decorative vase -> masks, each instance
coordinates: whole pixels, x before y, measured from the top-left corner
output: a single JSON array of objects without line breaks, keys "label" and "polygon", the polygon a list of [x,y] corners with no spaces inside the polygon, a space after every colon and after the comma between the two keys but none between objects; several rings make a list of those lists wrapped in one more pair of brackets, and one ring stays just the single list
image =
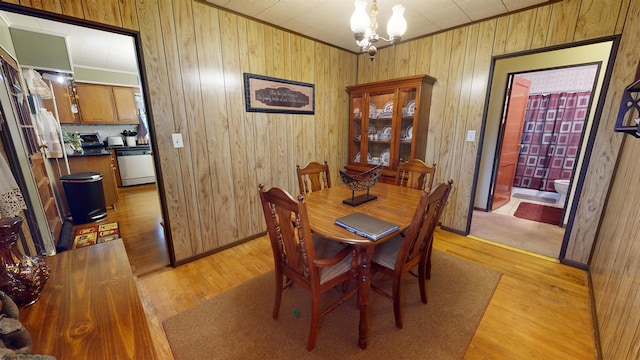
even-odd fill
[{"label": "decorative vase", "polygon": [[14,217],[12,218],[0,218],[0,289],[4,292],[20,307],[24,307],[35,303],[39,298],[41,291],[49,277],[49,268],[41,257],[32,257],[22,254],[16,245],[20,229],[24,219],[20,217]]}]

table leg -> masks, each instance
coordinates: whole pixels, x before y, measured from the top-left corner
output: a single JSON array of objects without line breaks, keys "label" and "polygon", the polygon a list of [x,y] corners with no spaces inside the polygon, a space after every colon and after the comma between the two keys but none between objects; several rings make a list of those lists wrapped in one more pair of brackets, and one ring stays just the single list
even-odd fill
[{"label": "table leg", "polygon": [[373,253],[374,247],[370,246],[364,246],[360,248],[360,269],[358,275],[358,285],[359,289],[358,294],[358,303],[360,312],[359,333],[359,347],[366,350],[367,344],[368,320],[368,312],[369,296],[371,285],[371,281],[370,277],[371,273],[371,258]]}]

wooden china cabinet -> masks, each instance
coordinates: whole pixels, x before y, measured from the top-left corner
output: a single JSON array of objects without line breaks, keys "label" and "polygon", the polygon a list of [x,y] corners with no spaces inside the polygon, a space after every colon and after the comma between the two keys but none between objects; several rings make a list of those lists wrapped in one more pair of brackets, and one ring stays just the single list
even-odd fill
[{"label": "wooden china cabinet", "polygon": [[349,160],[345,167],[348,174],[352,175],[366,171],[382,163],[383,171],[379,181],[390,183],[394,182],[399,162],[417,158],[425,161],[427,132],[431,101],[432,88],[436,79],[426,74],[408,77],[348,86],[347,89],[350,95],[349,134]]}]

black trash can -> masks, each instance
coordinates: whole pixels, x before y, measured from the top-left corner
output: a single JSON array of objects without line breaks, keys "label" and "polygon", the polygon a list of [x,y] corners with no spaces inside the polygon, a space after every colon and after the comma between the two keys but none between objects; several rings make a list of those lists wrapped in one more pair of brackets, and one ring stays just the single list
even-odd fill
[{"label": "black trash can", "polygon": [[63,185],[71,215],[73,224],[83,224],[98,221],[105,219],[107,215],[102,180],[103,174],[95,172],[85,172],[62,176],[60,179]]}]

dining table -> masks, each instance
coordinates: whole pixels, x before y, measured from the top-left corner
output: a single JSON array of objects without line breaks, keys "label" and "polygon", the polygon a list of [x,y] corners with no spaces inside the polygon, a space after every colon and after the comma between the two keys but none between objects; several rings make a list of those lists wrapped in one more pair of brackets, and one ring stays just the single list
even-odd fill
[{"label": "dining table", "polygon": [[[305,195],[305,199],[311,230],[315,233],[333,241],[349,244],[357,248],[359,256],[359,266],[357,275],[358,285],[358,305],[360,312],[358,346],[366,350],[369,319],[368,309],[371,286],[371,259],[376,246],[383,243],[400,234],[408,228],[410,224],[417,206],[424,191],[385,183],[378,182],[369,189],[369,193],[377,198],[356,206],[346,205],[343,200],[352,198],[352,191],[345,185],[340,185],[309,193]],[[336,224],[335,219],[357,212],[366,214],[400,226],[398,230],[380,239],[373,241],[349,231]]]}]

